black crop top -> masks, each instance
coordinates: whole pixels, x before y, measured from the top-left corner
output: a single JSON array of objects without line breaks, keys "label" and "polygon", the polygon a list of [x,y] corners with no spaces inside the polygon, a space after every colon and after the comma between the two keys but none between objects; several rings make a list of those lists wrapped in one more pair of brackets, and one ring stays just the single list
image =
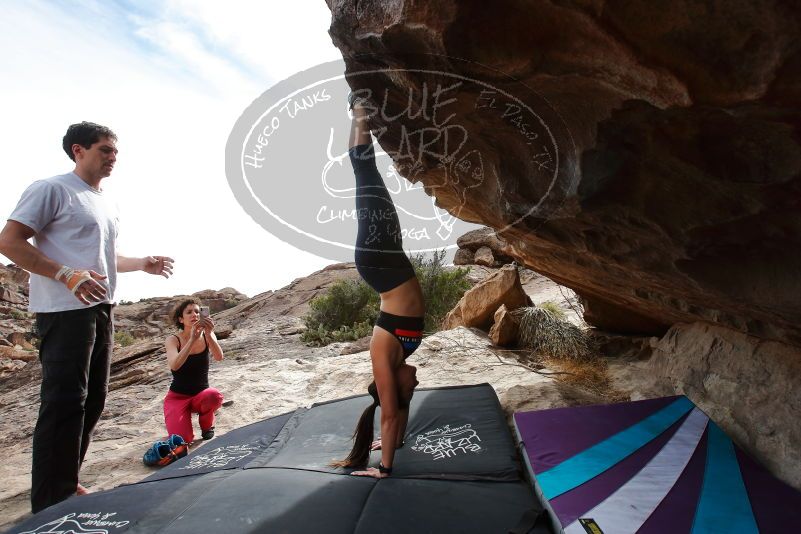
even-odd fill
[{"label": "black crop top", "polygon": [[[201,353],[194,354],[190,354],[182,366],[177,370],[171,370],[173,379],[169,389],[177,393],[187,395],[195,395],[209,387],[208,379],[208,375],[210,359],[210,353],[207,339],[204,336],[205,348]],[[178,339],[178,349],[180,352],[181,346],[181,339],[176,335]]]}]

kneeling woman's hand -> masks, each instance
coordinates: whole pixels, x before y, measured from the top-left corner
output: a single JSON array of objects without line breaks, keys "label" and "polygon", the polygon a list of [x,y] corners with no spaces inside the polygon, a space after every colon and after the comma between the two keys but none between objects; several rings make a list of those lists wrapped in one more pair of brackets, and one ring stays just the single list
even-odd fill
[{"label": "kneeling woman's hand", "polygon": [[375,478],[379,479],[391,476],[387,473],[381,473],[378,468],[370,467],[365,470],[352,472],[351,475],[358,476],[366,476]]},{"label": "kneeling woman's hand", "polygon": [[207,337],[214,329],[215,323],[211,317],[203,317],[199,319],[197,325],[206,333]]}]

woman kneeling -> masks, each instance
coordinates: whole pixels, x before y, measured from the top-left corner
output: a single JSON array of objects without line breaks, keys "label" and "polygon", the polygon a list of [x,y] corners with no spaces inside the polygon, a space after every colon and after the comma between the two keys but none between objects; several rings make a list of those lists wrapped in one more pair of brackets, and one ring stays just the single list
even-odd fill
[{"label": "woman kneeling", "polygon": [[172,314],[172,319],[179,332],[168,337],[165,342],[167,361],[173,377],[169,390],[164,400],[164,417],[168,435],[179,434],[188,444],[194,440],[192,421],[192,413],[198,413],[201,435],[204,440],[211,439],[214,435],[214,413],[223,404],[223,396],[217,389],[209,387],[208,374],[211,355],[217,361],[223,360],[223,352],[213,331],[214,321],[206,314],[201,315],[201,304],[197,299],[191,298],[178,303]]}]

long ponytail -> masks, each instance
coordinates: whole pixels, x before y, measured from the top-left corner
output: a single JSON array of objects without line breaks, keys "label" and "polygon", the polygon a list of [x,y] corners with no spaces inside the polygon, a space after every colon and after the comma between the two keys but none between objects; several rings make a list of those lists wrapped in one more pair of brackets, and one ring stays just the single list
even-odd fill
[{"label": "long ponytail", "polygon": [[374,420],[376,408],[380,405],[377,389],[374,380],[368,387],[368,392],[373,399],[373,403],[364,410],[358,422],[353,436],[354,442],[352,449],[349,454],[345,459],[332,462],[329,466],[336,467],[365,467],[369,460],[370,449],[374,436]]}]

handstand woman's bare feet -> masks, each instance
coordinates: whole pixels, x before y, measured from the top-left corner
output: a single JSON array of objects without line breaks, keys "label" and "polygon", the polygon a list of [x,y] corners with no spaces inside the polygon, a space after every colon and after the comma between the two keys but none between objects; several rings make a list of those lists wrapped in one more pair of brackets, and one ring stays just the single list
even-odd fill
[{"label": "handstand woman's bare feet", "polygon": [[78,496],[86,495],[90,493],[90,491],[79,483],[77,484],[76,493],[74,493]]},{"label": "handstand woman's bare feet", "polygon": [[353,117],[351,123],[351,130],[349,140],[349,148],[360,145],[371,144],[372,140],[370,132],[369,120],[369,116],[361,101],[357,100],[353,103],[352,112]]}]

